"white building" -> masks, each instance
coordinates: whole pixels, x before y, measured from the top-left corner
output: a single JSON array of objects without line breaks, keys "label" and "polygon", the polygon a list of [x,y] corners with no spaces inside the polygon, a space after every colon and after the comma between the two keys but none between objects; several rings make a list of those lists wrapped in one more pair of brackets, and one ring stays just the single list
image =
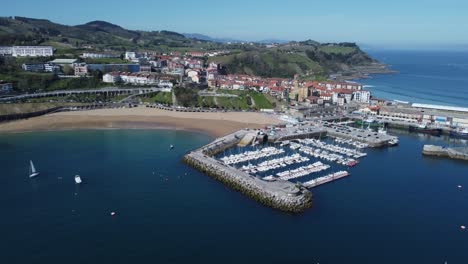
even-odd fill
[{"label": "white building", "polygon": [[83,53],[81,57],[84,58],[100,59],[101,58],[116,58],[121,57],[118,55],[110,54],[92,53]]},{"label": "white building", "polygon": [[58,65],[47,63],[48,64],[44,64],[44,71],[47,72],[57,73],[61,71],[61,67]]},{"label": "white building", "polygon": [[360,91],[354,91],[353,94],[353,100],[362,103],[369,103],[370,101],[370,91],[358,90]]},{"label": "white building", "polygon": [[22,64],[22,68],[24,71],[35,72],[42,72],[46,69],[44,69],[44,65],[43,63],[35,64],[28,64],[24,63],[26,64]]},{"label": "white building", "polygon": [[28,56],[35,57],[40,57],[40,56],[44,57],[49,56],[53,56],[53,47],[49,46],[13,46],[12,49],[12,56],[17,57],[24,57]]},{"label": "white building", "polygon": [[106,83],[114,83],[120,80],[121,80],[120,75],[119,73],[115,72],[110,72],[112,73],[107,73],[103,75],[103,82]]},{"label": "white building", "polygon": [[13,47],[1,46],[0,47],[0,55],[3,56],[12,55],[13,53]]},{"label": "white building", "polygon": [[125,52],[125,59],[128,60],[134,60],[138,57],[137,56],[136,52]]}]

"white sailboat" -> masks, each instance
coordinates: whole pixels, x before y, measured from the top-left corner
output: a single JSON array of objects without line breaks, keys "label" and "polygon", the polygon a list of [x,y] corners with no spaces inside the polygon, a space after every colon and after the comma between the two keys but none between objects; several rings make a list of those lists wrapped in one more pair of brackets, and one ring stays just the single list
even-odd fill
[{"label": "white sailboat", "polygon": [[39,175],[39,172],[37,172],[31,159],[30,161],[29,177],[30,178],[31,178],[35,177]]}]

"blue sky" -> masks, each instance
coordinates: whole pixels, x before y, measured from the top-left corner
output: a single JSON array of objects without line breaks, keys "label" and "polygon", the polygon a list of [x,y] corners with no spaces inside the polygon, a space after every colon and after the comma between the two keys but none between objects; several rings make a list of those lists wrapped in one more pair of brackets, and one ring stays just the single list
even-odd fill
[{"label": "blue sky", "polygon": [[12,1],[3,1],[0,16],[23,16],[48,19],[60,23],[71,25],[81,24],[93,20],[104,20],[130,29],[153,30],[165,29],[185,33],[200,33],[216,37],[226,37],[250,40],[274,39],[297,40],[312,39],[324,42],[336,42],[345,41],[363,43],[370,45],[393,47],[408,47],[424,45],[434,47],[468,44],[468,21],[466,13],[468,9],[468,1],[464,0],[394,0],[390,1],[368,0],[352,0],[346,1],[328,0],[324,1],[308,0],[267,1],[257,0],[233,0],[229,1],[211,0],[184,1],[180,0],[135,0],[131,1],[115,0],[111,1],[99,0],[62,1],[42,0],[38,1],[26,0],[16,0]]}]

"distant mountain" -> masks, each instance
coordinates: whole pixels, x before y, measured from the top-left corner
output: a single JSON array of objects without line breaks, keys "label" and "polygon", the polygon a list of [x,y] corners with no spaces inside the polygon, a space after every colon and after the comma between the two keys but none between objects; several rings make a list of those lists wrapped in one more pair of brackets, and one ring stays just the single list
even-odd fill
[{"label": "distant mountain", "polygon": [[140,33],[133,31],[127,30],[117,25],[108,22],[102,21],[93,21],[85,24],[76,26],[78,28],[89,31],[99,32],[103,32],[111,34],[130,39],[132,39],[140,36]]},{"label": "distant mountain", "polygon": [[230,38],[217,38],[208,36],[203,34],[195,33],[184,33],[183,35],[188,38],[203,40],[221,43],[248,43],[253,42],[251,43],[268,44],[277,43],[281,44],[291,42],[287,40],[273,39],[267,39],[258,41],[246,40],[242,40]]},{"label": "distant mountain", "polygon": [[221,43],[226,43],[230,42],[233,43],[237,43],[248,42],[248,41],[232,39],[233,38],[217,38],[208,36],[203,34],[195,33],[184,33],[183,35],[188,38],[202,40]]},{"label": "distant mountain", "polygon": [[[138,49],[167,50],[171,48],[203,48],[207,45],[205,41],[190,39],[179,33],[168,31],[142,31],[128,30],[116,25],[103,21],[93,21],[82,25],[72,26],[58,24],[45,19],[40,19],[21,17],[0,17],[0,45],[51,45],[57,48],[79,48],[85,46],[92,46],[98,49],[113,49],[117,50]],[[214,49],[217,45],[209,45]]]}]

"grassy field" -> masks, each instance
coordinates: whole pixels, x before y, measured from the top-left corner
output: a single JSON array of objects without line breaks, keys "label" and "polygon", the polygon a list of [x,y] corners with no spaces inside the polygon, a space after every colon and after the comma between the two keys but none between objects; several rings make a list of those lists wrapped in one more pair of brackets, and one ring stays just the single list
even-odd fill
[{"label": "grassy field", "polygon": [[39,111],[48,109],[59,106],[66,106],[79,105],[75,103],[68,103],[54,102],[52,103],[26,103],[4,104],[0,104],[0,115],[16,114],[21,113],[27,113]]},{"label": "grassy field", "polygon": [[218,97],[217,99],[219,107],[223,107],[229,109],[235,108],[239,109],[246,110],[254,108],[254,104],[250,101],[253,100],[255,104],[255,109],[259,110],[260,109],[270,109],[274,108],[273,105],[274,99],[272,98],[269,99],[265,94],[253,91],[229,90],[218,90],[218,94],[219,93],[235,94],[239,96],[238,98],[232,98]]},{"label": "grassy field", "polygon": [[119,59],[121,58],[100,58],[92,59],[88,58],[84,60],[86,61],[85,62],[89,64],[128,64],[129,62],[125,60]]},{"label": "grassy field", "polygon": [[334,54],[341,54],[346,55],[355,52],[357,49],[355,47],[337,46],[322,46],[318,49],[323,52],[325,53]]},{"label": "grassy field", "polygon": [[142,102],[152,103],[171,104],[172,104],[172,93],[164,92],[159,92],[149,97],[142,97],[140,98],[144,101]]},{"label": "grassy field", "polygon": [[272,76],[290,78],[295,74],[305,74],[311,71],[317,72],[322,71],[322,67],[316,62],[312,60],[302,53],[289,53],[266,51],[253,51],[238,54],[234,54],[223,56],[218,56],[209,58],[208,62],[215,62],[220,63],[226,66],[229,73],[237,73],[268,77]]},{"label": "grassy field", "polygon": [[270,109],[274,108],[272,103],[268,100],[264,94],[256,92],[251,92],[250,95],[255,102],[255,105],[257,109]]}]

